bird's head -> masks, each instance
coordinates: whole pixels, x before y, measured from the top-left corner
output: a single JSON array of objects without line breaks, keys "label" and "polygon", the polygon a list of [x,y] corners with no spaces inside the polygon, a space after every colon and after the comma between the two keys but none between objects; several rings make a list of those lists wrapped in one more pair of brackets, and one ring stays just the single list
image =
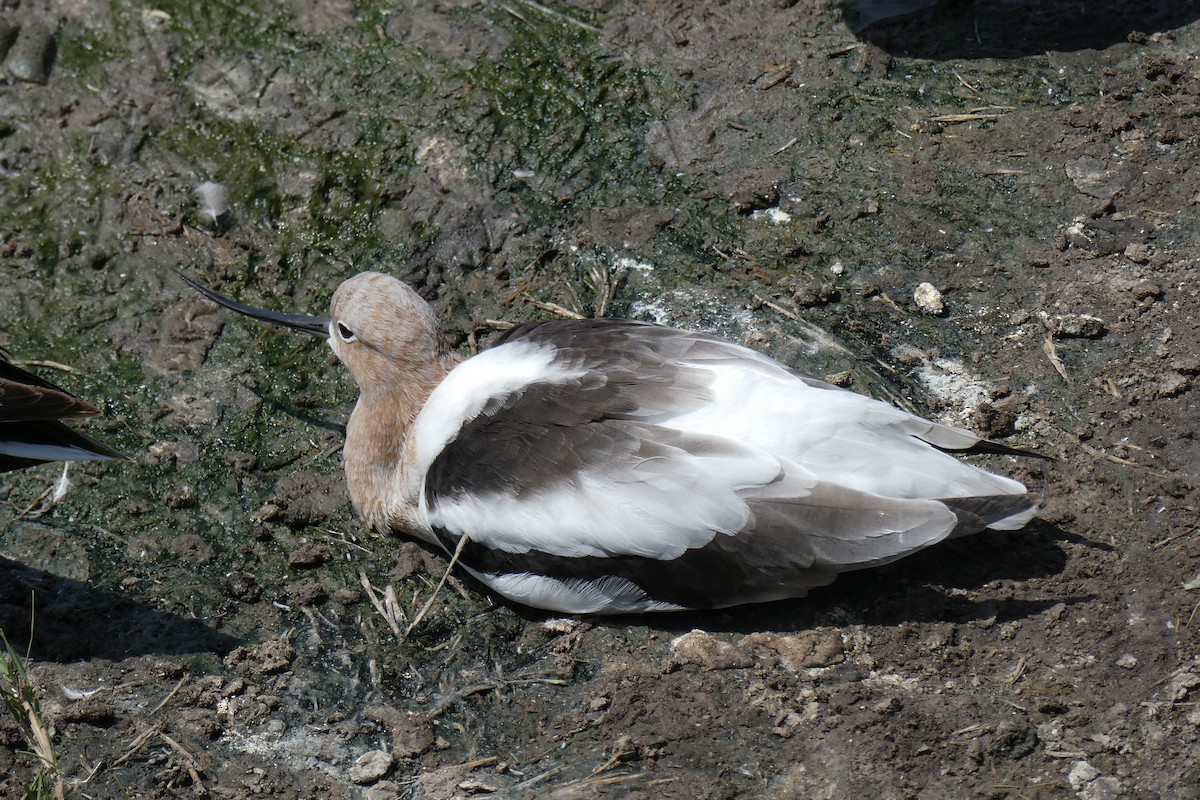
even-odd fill
[{"label": "bird's head", "polygon": [[361,390],[387,389],[391,382],[404,382],[430,372],[440,376],[448,359],[453,359],[431,308],[415,291],[398,279],[378,272],[363,272],[343,282],[332,297],[330,316],[324,317],[269,311],[234,301],[181,274],[182,279],[211,300],[241,314],[271,324],[291,328],[325,340],[337,356],[349,368]]}]

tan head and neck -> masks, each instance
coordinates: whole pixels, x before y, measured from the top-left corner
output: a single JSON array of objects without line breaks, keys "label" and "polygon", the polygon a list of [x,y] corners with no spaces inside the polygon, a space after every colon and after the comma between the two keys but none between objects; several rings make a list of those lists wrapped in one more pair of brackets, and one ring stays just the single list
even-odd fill
[{"label": "tan head and neck", "polygon": [[434,388],[462,358],[451,350],[429,305],[406,284],[383,273],[363,272],[343,282],[332,298],[329,318],[266,311],[231,300],[183,276],[184,280],[210,299],[233,310],[259,320],[296,329],[327,341],[339,359],[348,367],[360,389],[360,397],[348,423],[344,457],[348,487],[354,507],[371,527],[379,530],[398,529],[421,538],[426,536],[415,520],[421,476],[407,473],[414,446],[409,435],[411,424]]},{"label": "tan head and neck", "polygon": [[429,305],[407,285],[387,275],[367,272],[341,283],[331,302],[330,347],[351,372],[360,389],[360,397],[349,421],[344,456],[348,487],[356,510],[375,529],[400,529],[414,535],[423,535],[415,518],[421,476],[407,473],[406,466],[412,462],[412,442],[408,434],[414,419],[433,390],[462,358],[451,350]]}]

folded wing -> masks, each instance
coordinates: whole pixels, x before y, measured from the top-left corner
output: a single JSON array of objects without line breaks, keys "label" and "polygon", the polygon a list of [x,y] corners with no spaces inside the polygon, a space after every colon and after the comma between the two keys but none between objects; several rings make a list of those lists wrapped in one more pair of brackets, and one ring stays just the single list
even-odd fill
[{"label": "folded wing", "polygon": [[1023,525],[1034,512],[1034,500],[1018,482],[983,471],[941,451],[973,447],[980,439],[796,374],[763,355],[710,337],[640,323],[593,320],[552,322],[516,329],[494,348],[459,365],[434,392],[415,422],[418,466],[425,472],[419,508],[425,524],[449,548],[468,535],[461,562],[499,591],[526,602],[567,611],[622,611],[666,607],[704,607],[798,596],[842,571],[885,563],[956,534]]}]

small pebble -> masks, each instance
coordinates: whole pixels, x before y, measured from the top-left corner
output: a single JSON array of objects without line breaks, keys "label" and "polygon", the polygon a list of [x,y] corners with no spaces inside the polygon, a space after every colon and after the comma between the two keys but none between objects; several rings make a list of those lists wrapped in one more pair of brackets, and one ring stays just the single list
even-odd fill
[{"label": "small pebble", "polygon": [[672,661],[679,664],[695,664],[707,670],[742,669],[749,667],[754,663],[750,655],[732,644],[718,639],[711,634],[701,630],[693,630],[672,641],[671,646]]},{"label": "small pebble", "polygon": [[1105,323],[1100,319],[1094,316],[1086,314],[1067,314],[1054,317],[1049,323],[1054,336],[1062,338],[1097,338],[1104,335],[1107,330]]},{"label": "small pebble", "polygon": [[1086,784],[1096,779],[1099,775],[1099,771],[1085,760],[1079,760],[1074,763],[1068,775],[1068,781],[1072,788],[1077,791],[1081,790]]},{"label": "small pebble", "polygon": [[350,606],[359,603],[362,599],[362,592],[356,589],[348,587],[341,587],[333,592],[332,599],[339,604],[345,606]]},{"label": "small pebble", "polygon": [[1149,262],[1153,255],[1153,250],[1149,245],[1142,243],[1131,243],[1125,248],[1124,253],[1125,256],[1136,263],[1144,264]]},{"label": "small pebble", "polygon": [[322,543],[306,542],[289,554],[288,561],[289,565],[295,567],[314,567],[319,566],[331,560],[332,556],[332,551],[330,547]]},{"label": "small pebble", "polygon": [[56,44],[53,33],[44,23],[33,22],[23,26],[8,54],[7,71],[16,80],[40,84],[47,82],[56,51]]},{"label": "small pebble", "polygon": [[939,316],[943,314],[945,310],[942,294],[938,289],[928,282],[923,282],[917,286],[914,292],[914,300],[919,310],[928,315]]},{"label": "small pebble", "polygon": [[554,634],[564,634],[571,633],[578,629],[580,623],[578,619],[562,618],[556,618],[543,621],[540,626],[547,632]]},{"label": "small pebble", "polygon": [[853,375],[850,371],[846,370],[826,375],[824,379],[826,382],[839,387],[846,388],[853,384]]},{"label": "small pebble", "polygon": [[318,605],[328,600],[328,590],[317,580],[306,578],[287,585],[287,593],[291,602],[301,605]]},{"label": "small pebble", "polygon": [[917,366],[924,363],[928,360],[928,354],[913,345],[905,343],[900,343],[895,346],[891,352],[892,357],[906,366]]},{"label": "small pebble", "polygon": [[164,497],[164,504],[169,508],[179,510],[194,507],[198,499],[194,488],[186,483],[172,488]]},{"label": "small pebble", "polygon": [[393,764],[393,755],[383,750],[376,750],[365,753],[358,758],[349,770],[349,777],[352,782],[359,785],[375,783],[388,774]]},{"label": "small pebble", "polygon": [[235,571],[228,574],[225,581],[226,591],[228,595],[243,602],[251,603],[257,602],[262,597],[263,589],[253,574],[240,571]]}]

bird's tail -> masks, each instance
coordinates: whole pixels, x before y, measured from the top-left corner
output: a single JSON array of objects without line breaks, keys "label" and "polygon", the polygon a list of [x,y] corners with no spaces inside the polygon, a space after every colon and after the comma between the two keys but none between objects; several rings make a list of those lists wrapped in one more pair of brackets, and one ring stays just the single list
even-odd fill
[{"label": "bird's tail", "polygon": [[977,533],[985,529],[1000,530],[1016,530],[1027,524],[1036,514],[1040,497],[1033,493],[1017,493],[984,496],[939,498],[939,502],[943,503],[955,513],[958,523],[950,536],[957,537]]}]

